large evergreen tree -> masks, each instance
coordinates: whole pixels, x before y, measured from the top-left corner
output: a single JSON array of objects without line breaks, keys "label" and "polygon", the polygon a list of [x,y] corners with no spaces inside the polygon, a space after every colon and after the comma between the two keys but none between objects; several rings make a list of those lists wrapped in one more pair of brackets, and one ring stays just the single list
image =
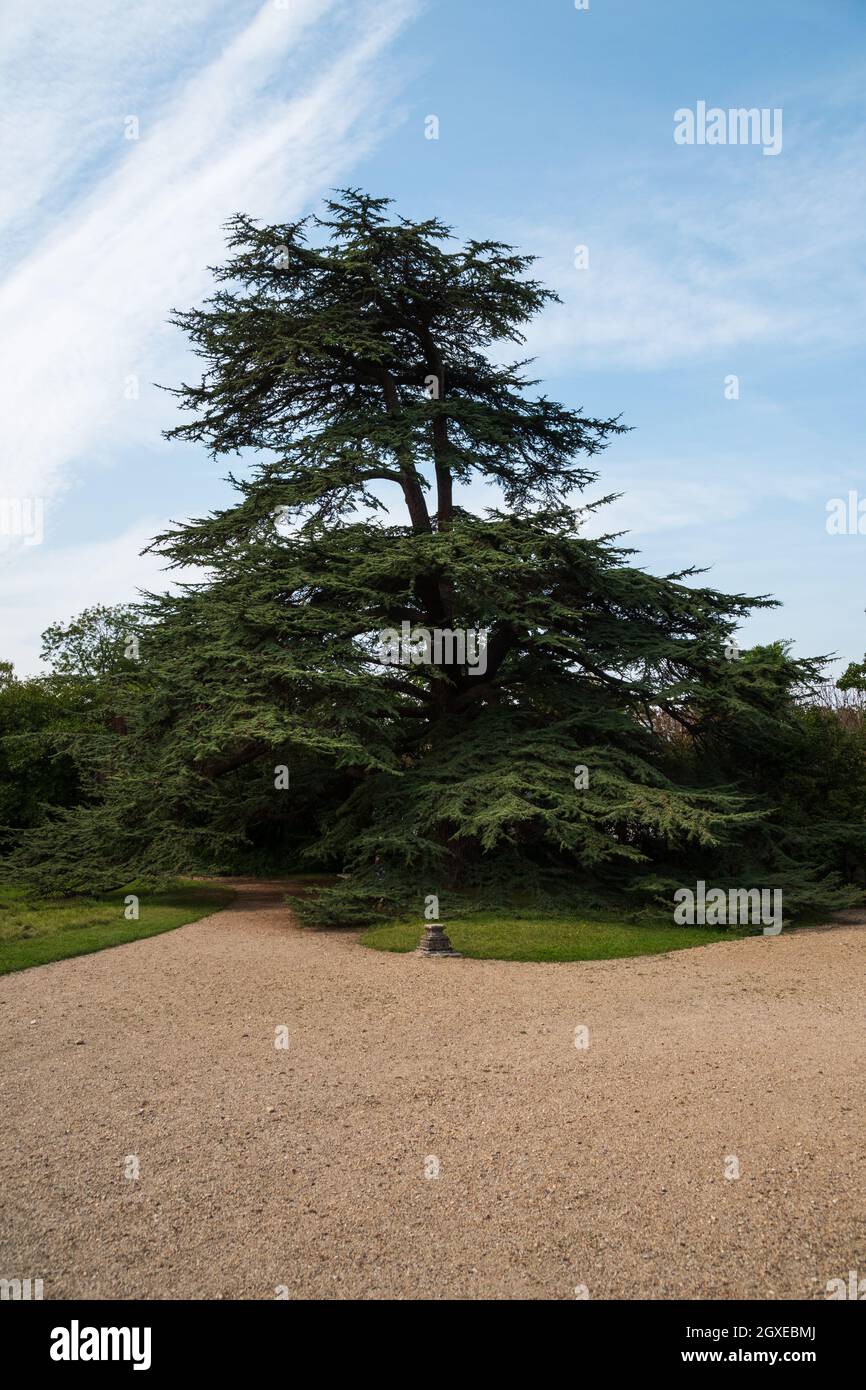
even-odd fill
[{"label": "large evergreen tree", "polygon": [[[657,579],[636,566],[615,537],[587,537],[579,493],[597,479],[592,460],[624,426],[549,401],[505,354],[553,295],[530,276],[532,259],[494,241],[455,246],[445,225],[392,217],[388,202],[347,189],[320,216],[266,228],[240,215],[229,226],[230,259],[215,271],[218,290],[202,307],[175,315],[205,365],[201,380],[176,390],[186,418],[171,435],[249,462],[234,505],[168,531],[153,544],[175,564],[206,568],[204,582],[148,601],[135,694],[107,764],[102,803],[54,822],[54,848],[34,838],[21,853],[45,877],[61,860],[94,882],[120,881],[133,871],[230,866],[246,846],[294,856],[303,844],[311,862],[345,868],[358,895],[434,891],[474,883],[662,885],[676,881],[676,866],[720,854],[766,817],[766,805],[745,799],[721,757],[711,777],[667,735],[676,728],[691,740],[711,709],[749,709],[753,694],[741,681],[732,687],[731,636],[744,614],[767,599],[722,594],[698,582],[695,569]],[[378,636],[405,623],[414,630],[486,631],[484,672],[455,649],[435,661],[390,665]],[[472,483],[495,485],[483,513],[467,506]]]}]

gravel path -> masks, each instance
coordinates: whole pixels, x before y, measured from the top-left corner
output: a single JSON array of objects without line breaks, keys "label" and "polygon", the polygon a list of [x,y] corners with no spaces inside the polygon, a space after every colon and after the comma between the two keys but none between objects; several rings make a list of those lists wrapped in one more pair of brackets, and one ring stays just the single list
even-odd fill
[{"label": "gravel path", "polygon": [[[164,1298],[324,1298],[572,1298],[582,1284],[592,1298],[817,1298],[830,1279],[865,1270],[864,977],[866,930],[857,923],[624,961],[549,965],[426,959],[367,951],[350,934],[302,932],[280,900],[284,885],[240,881],[234,906],[173,933],[1,978],[2,1082],[0,1277],[43,1277],[45,1297]],[[589,1028],[589,1048],[574,1046],[578,1026]],[[129,1157],[138,1159],[139,1178],[124,1176]],[[284,1024],[288,1047],[274,1046]]]}]

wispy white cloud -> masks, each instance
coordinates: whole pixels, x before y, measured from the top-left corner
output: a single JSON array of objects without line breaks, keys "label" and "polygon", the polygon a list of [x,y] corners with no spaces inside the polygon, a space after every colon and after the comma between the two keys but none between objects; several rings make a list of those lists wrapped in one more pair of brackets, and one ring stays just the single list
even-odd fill
[{"label": "wispy white cloud", "polygon": [[[141,109],[141,102],[158,101],[178,79],[186,54],[203,52],[227,27],[228,14],[224,0],[187,0],[183,6],[172,0],[151,0],[147,6],[119,5],[113,0],[79,0],[74,9],[55,0],[27,6],[4,0],[0,4],[0,87],[5,95],[0,121],[0,183],[6,195],[0,209],[0,227],[4,232],[4,257],[28,252],[38,231],[30,218],[47,221],[74,187],[100,159],[109,161],[120,152],[119,139],[124,114]],[[256,0],[238,0],[235,23],[256,7]],[[18,237],[9,238],[9,228],[17,228]]]},{"label": "wispy white cloud", "polygon": [[[392,0],[383,10],[337,4],[332,0],[294,0],[286,10],[266,3],[202,71],[187,75],[157,113],[142,116],[140,140],[127,142],[122,156],[81,200],[64,209],[52,229],[9,271],[0,285],[0,315],[4,323],[0,362],[4,438],[0,469],[0,494],[51,497],[64,487],[83,458],[99,451],[106,438],[115,447],[137,428],[159,426],[123,399],[128,376],[137,376],[143,390],[154,376],[165,380],[171,356],[183,346],[164,322],[170,306],[199,298],[208,281],[206,266],[222,254],[222,222],[238,208],[289,220],[368,148],[390,92],[376,61],[414,7],[410,0]],[[300,48],[328,24],[326,52]],[[152,397],[165,414],[167,397]]]}]

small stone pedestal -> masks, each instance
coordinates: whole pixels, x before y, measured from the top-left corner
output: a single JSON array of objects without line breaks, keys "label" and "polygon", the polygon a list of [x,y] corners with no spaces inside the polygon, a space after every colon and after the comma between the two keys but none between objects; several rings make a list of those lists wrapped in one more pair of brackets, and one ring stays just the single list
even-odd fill
[{"label": "small stone pedestal", "polygon": [[448,957],[461,958],[461,953],[454,950],[450,941],[439,922],[425,923],[424,932],[417,953],[428,957]]}]

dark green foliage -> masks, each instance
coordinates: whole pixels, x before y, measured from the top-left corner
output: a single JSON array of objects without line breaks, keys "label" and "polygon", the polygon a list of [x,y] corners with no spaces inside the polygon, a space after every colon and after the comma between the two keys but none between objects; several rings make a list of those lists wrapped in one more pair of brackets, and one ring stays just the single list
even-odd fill
[{"label": "dark green foliage", "polygon": [[[710,786],[726,782],[743,787],[764,813],[743,841],[721,846],[710,858],[690,858],[694,873],[726,888],[761,880],[784,890],[786,910],[844,907],[854,898],[845,880],[865,881],[866,850],[866,726],[860,714],[824,700],[823,660],[794,660],[789,643],[779,642],[743,652],[729,662],[728,679],[720,685],[703,687],[689,704],[686,737],[680,729],[672,738],[684,775],[702,776]],[[672,869],[669,882],[680,881],[682,861]]]},{"label": "dark green foliage", "polygon": [[[137,662],[125,653],[141,625],[141,615],[135,605],[90,608],[66,624],[55,623],[43,634],[42,657],[51,667],[48,675],[18,682],[8,663],[0,664],[0,845],[6,849],[20,837],[20,830],[44,825],[44,833],[34,838],[45,850],[52,843],[54,823],[67,824],[63,811],[92,805],[96,817],[104,795],[112,748],[126,729],[122,710],[132,703]],[[75,837],[67,847],[62,836],[57,845],[56,874],[77,871]],[[84,809],[78,817],[72,814],[69,824],[94,824]],[[81,865],[82,882],[87,883],[87,873]]]},{"label": "dark green foliage", "polygon": [[0,663],[0,852],[9,846],[16,830],[40,824],[45,819],[45,805],[66,806],[73,804],[79,797],[79,776],[74,760],[57,743],[54,731],[70,722],[74,712],[72,704],[64,691],[44,680],[16,680],[10,663]]}]

